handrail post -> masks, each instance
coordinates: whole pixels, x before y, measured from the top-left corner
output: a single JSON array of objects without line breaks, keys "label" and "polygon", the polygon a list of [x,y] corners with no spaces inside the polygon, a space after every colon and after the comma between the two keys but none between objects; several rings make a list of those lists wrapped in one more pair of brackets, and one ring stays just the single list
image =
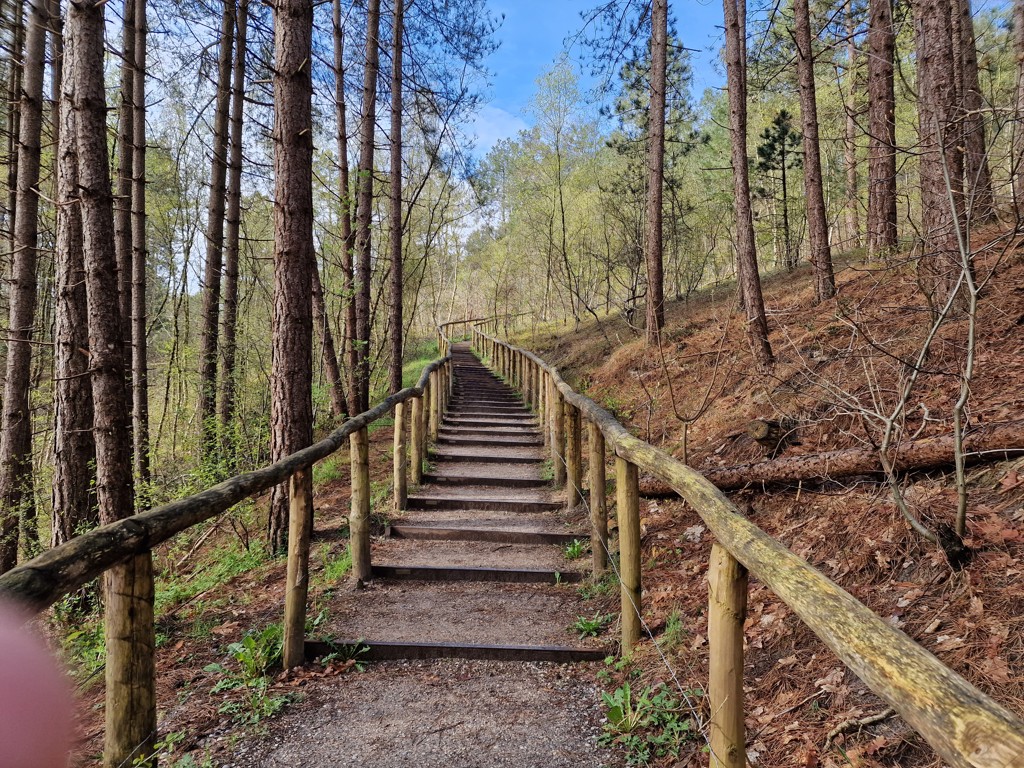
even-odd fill
[{"label": "handrail post", "polygon": [[589,456],[588,460],[591,527],[591,540],[593,571],[595,579],[603,575],[607,568],[607,547],[608,535],[606,489],[605,443],[603,434],[596,423],[588,423],[589,438]]},{"label": "handrail post", "polygon": [[351,558],[354,578],[360,581],[370,580],[371,574],[370,533],[370,486],[368,452],[368,431],[365,426],[350,435],[351,478],[351,504],[349,521]]},{"label": "handrail post", "polygon": [[420,395],[412,398],[410,434],[410,447],[411,451],[410,462],[410,482],[415,486],[422,484],[423,474],[422,468],[424,459],[423,440],[423,399]]},{"label": "handrail post", "polygon": [[305,663],[305,628],[309,578],[309,552],[312,529],[313,507],[312,473],[310,469],[299,469],[289,478],[289,530],[283,630],[283,668],[290,669]]},{"label": "handrail post", "polygon": [[407,504],[408,490],[408,463],[405,422],[406,405],[403,401],[395,405],[394,420],[393,447],[393,472],[394,504],[395,512],[400,512],[404,510]]},{"label": "handrail post", "polygon": [[552,378],[548,376],[550,383],[547,389],[548,395],[548,406],[551,434],[551,456],[554,466],[554,479],[557,487],[563,487],[567,481],[565,439],[565,428],[563,399]]},{"label": "handrail post", "polygon": [[744,666],[743,631],[747,597],[747,571],[722,544],[716,543],[712,547],[708,574],[709,590],[708,632],[709,654],[709,693],[711,717],[710,747],[711,751],[710,768],[744,768],[746,764],[745,745],[743,688]]},{"label": "handrail post", "polygon": [[622,652],[623,656],[629,655],[640,639],[641,583],[641,564],[638,471],[636,466],[627,460],[616,456],[616,469],[617,511],[620,561]]},{"label": "handrail post", "polygon": [[583,483],[581,419],[579,410],[571,403],[564,401],[567,476],[567,509],[571,511],[582,503],[582,487]]},{"label": "handrail post", "polygon": [[439,373],[436,369],[429,374],[429,440],[436,441],[438,437],[440,420],[439,407]]},{"label": "handrail post", "polygon": [[106,660],[106,698],[104,760],[105,768],[131,763],[136,757],[146,757],[153,754],[157,727],[155,654],[154,589],[152,553],[148,551],[109,569],[103,579],[106,607],[104,622],[107,655]]}]

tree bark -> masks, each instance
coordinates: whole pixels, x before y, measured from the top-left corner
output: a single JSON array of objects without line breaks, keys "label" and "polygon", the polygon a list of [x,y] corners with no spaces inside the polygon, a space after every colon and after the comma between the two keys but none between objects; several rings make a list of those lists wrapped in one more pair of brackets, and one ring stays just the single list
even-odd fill
[{"label": "tree bark", "polygon": [[348,375],[348,412],[353,415],[360,412],[357,376],[358,363],[355,342],[356,315],[354,293],[353,257],[355,244],[352,216],[352,199],[349,174],[348,143],[344,71],[344,36],[342,26],[341,0],[333,0],[333,28],[336,114],[339,161],[339,216],[341,221],[344,324],[342,343],[344,357]]},{"label": "tree bark", "polygon": [[78,163],[74,84],[70,64],[73,59],[73,39],[69,37],[64,44],[61,59],[61,93],[58,105],[59,123],[56,164],[57,190],[55,263],[54,372],[54,456],[52,546],[62,544],[98,522],[94,480],[95,445],[92,430],[93,416],[92,389],[89,377],[89,354],[88,321],[78,179]]},{"label": "tree bark", "polygon": [[847,0],[846,9],[847,59],[847,89],[845,110],[846,118],[844,150],[846,170],[846,223],[848,243],[849,248],[860,248],[861,242],[859,208],[859,189],[857,147],[857,134],[858,130],[856,94],[857,90],[857,75],[858,53],[855,38],[857,23],[852,0]]},{"label": "tree bark", "polygon": [[667,30],[668,0],[653,0],[652,6],[651,71],[647,158],[646,241],[645,251],[647,272],[646,337],[647,344],[660,344],[660,333],[665,321],[664,305],[663,246],[663,201],[666,93],[667,73]]},{"label": "tree bark", "polygon": [[[274,462],[312,443],[312,271],[315,267],[312,204],[312,113],[311,47],[313,12],[313,0],[277,0],[274,9],[275,50],[274,61],[274,115],[275,231],[273,344],[271,384],[271,457]],[[289,506],[287,485],[278,485],[272,493],[268,538],[273,551],[283,551],[286,545]]]},{"label": "tree bark", "polygon": [[963,134],[957,119],[951,11],[951,0],[917,0],[913,5],[918,64],[920,158],[920,180],[924,253],[919,263],[919,277],[924,294],[935,312],[942,307],[955,291],[962,268],[959,240],[963,218],[963,156],[960,150]]},{"label": "tree bark", "polygon": [[25,38],[25,29],[23,21],[24,3],[16,0],[13,3],[13,18],[7,77],[7,178],[7,217],[9,229],[6,233],[10,250],[14,251],[14,233],[13,223],[16,219],[18,166],[17,159],[18,155],[20,123],[19,110],[22,87],[22,68],[15,63],[23,54]]},{"label": "tree bark", "polygon": [[377,78],[379,67],[379,39],[380,0],[369,0],[367,12],[367,30],[365,44],[365,61],[360,128],[360,148],[356,196],[355,259],[356,263],[354,288],[356,323],[354,341],[356,356],[355,385],[357,389],[358,413],[369,408],[371,312],[371,227],[373,199],[374,137]]},{"label": "tree bark", "polygon": [[128,0],[135,3],[135,37],[133,99],[133,173],[131,195],[132,233],[132,278],[131,309],[132,423],[134,472],[137,481],[147,488],[150,478],[149,443],[147,314],[147,273],[146,192],[146,123],[145,80],[147,56],[147,21],[146,0]]},{"label": "tree bark", "polygon": [[[70,76],[74,81],[74,102],[85,273],[96,452],[96,486],[101,522],[109,523],[134,514],[129,398],[127,389],[123,329],[119,303],[109,299],[118,295],[118,270],[114,247],[113,206],[106,141],[106,107],[104,87],[104,4],[98,0],[89,0],[69,6],[67,35],[75,47]],[[153,654],[154,649],[152,560],[148,552],[109,570],[104,577],[106,620],[106,740],[103,765],[113,768],[150,753],[156,736]]]},{"label": "tree bark", "polygon": [[1016,63],[1016,80],[1014,114],[1014,120],[1012,132],[1013,142],[1011,160],[1011,175],[1014,203],[1019,208],[1024,200],[1024,126],[1021,121],[1024,117],[1024,0],[1015,0],[1013,6],[1013,47]]},{"label": "tree bark", "polygon": [[[236,402],[236,372],[238,293],[241,211],[241,178],[243,158],[243,124],[248,15],[248,0],[239,0],[236,16],[236,31],[235,56],[232,75],[231,102],[229,121],[229,147],[226,216],[221,353],[221,395],[218,408],[222,439],[229,441],[230,427],[235,416]],[[225,446],[229,462],[233,462],[233,447]]]},{"label": "tree bark", "polygon": [[886,259],[895,254],[898,244],[896,194],[896,153],[894,72],[895,36],[892,0],[869,0],[868,63],[868,103],[869,133],[868,156],[868,258],[873,261]]},{"label": "tree bark", "polygon": [[[878,450],[856,448],[788,457],[734,466],[703,470],[701,474],[722,491],[735,490],[753,484],[777,485],[832,480],[861,475],[879,475],[882,471]],[[965,435],[964,450],[968,463],[983,461],[999,461],[1024,454],[1024,420],[981,426]],[[952,436],[944,435],[905,442],[891,451],[890,459],[897,473],[953,467],[954,462],[954,441]],[[668,487],[658,483],[644,483],[643,496],[675,495]]]},{"label": "tree bark", "polygon": [[314,267],[311,273],[314,322],[321,335],[321,356],[328,380],[331,405],[331,414],[334,419],[342,419],[346,414],[346,395],[337,356],[334,340],[326,307],[323,288],[318,268]]},{"label": "tree bark", "polygon": [[977,50],[970,0],[956,0],[953,11],[960,14],[959,28],[963,90],[961,102],[963,106],[965,142],[964,165],[965,187],[969,222],[985,222],[995,214],[992,181],[988,161],[983,100],[979,80]]},{"label": "tree bark", "polygon": [[767,370],[773,365],[774,359],[768,336],[768,330],[757,262],[749,184],[749,173],[746,148],[747,134],[745,35],[745,30],[739,20],[745,18],[745,0],[724,0],[727,76],[730,112],[731,160],[733,173],[737,258],[737,270],[743,304],[747,317],[747,334],[758,369]]},{"label": "tree bark", "polygon": [[[123,328],[123,337],[126,348],[130,348],[131,341],[132,265],[132,196],[134,145],[134,80],[136,44],[136,9],[134,0],[127,0],[123,4],[121,65],[117,136],[117,168],[114,203],[114,233],[118,272],[118,297]],[[126,370],[126,376],[130,376],[130,371]]]},{"label": "tree bark", "polygon": [[835,282],[829,242],[828,223],[823,191],[814,72],[814,56],[812,46],[808,0],[794,0],[795,36],[803,134],[804,161],[803,165],[811,257],[814,276],[816,303],[827,300],[835,296]]},{"label": "tree bark", "polygon": [[390,139],[390,263],[390,359],[389,372],[390,394],[401,391],[403,384],[403,259],[402,170],[402,103],[403,74],[402,69],[404,14],[404,0],[394,0],[392,39],[391,114]]},{"label": "tree bark", "polygon": [[8,345],[0,443],[0,573],[16,565],[18,550],[18,527],[21,520],[23,542],[32,550],[38,542],[33,487],[31,414],[29,398],[33,334],[37,301],[38,224],[44,61],[47,23],[49,15],[45,0],[31,0],[22,69],[22,90],[20,94],[17,193],[13,233],[12,276],[9,293]]},{"label": "tree bark", "polygon": [[224,232],[229,110],[231,90],[235,19],[234,0],[223,0],[223,6],[218,59],[217,92],[214,115],[212,159],[206,230],[206,255],[204,272],[202,322],[200,343],[199,404],[204,457],[210,459],[218,449],[216,428],[217,358],[224,245]]}]

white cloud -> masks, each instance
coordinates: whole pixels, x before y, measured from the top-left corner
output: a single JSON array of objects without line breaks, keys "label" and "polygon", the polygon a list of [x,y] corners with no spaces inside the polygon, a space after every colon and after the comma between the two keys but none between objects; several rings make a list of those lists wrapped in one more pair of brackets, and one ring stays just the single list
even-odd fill
[{"label": "white cloud", "polygon": [[518,116],[491,104],[487,104],[482,107],[475,116],[467,132],[476,139],[475,154],[480,157],[484,155],[501,139],[512,137],[522,130],[528,128],[527,123]]}]

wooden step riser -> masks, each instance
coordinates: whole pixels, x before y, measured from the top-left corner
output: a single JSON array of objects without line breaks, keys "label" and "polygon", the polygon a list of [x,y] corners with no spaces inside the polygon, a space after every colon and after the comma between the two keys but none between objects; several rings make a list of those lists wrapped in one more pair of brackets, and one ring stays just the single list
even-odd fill
[{"label": "wooden step riser", "polygon": [[561,572],[533,569],[512,569],[456,567],[382,565],[373,564],[372,569],[373,578],[433,582],[463,582],[533,584],[580,583],[584,577],[582,573],[573,571]]},{"label": "wooden step riser", "polygon": [[455,511],[472,511],[526,513],[551,512],[563,509],[565,505],[559,502],[550,502],[507,500],[483,499],[478,500],[464,499],[426,498],[410,496],[407,502],[406,509],[412,511],[428,511],[432,510]]},{"label": "wooden step riser", "polygon": [[541,479],[525,478],[490,477],[458,476],[449,476],[434,474],[424,474],[424,483],[446,486],[460,487],[467,486],[493,486],[511,488],[544,488],[550,485],[550,481]]},{"label": "wooden step riser", "polygon": [[518,439],[500,440],[491,438],[451,437],[440,436],[437,441],[437,445],[458,446],[470,446],[500,448],[504,447],[513,448],[532,448],[543,447],[543,439],[527,440]]},{"label": "wooden step riser", "polygon": [[494,419],[490,420],[482,418],[477,420],[455,417],[446,417],[443,421],[442,428],[449,427],[486,429],[491,428],[504,428],[539,429],[539,424],[535,418],[523,418],[518,420],[502,419]]},{"label": "wooden step riser", "polygon": [[474,453],[459,453],[446,454],[431,453],[430,460],[436,462],[462,462],[486,464],[494,464],[498,466],[505,464],[541,464],[545,459],[541,457],[522,456],[506,457],[472,454]]},{"label": "wooden step riser", "polygon": [[307,660],[323,657],[340,649],[350,652],[358,647],[367,649],[356,656],[357,660],[369,662],[404,660],[430,660],[455,658],[471,660],[527,662],[572,663],[603,660],[609,653],[609,649],[588,649],[559,646],[511,646],[426,643],[415,643],[351,640],[337,640],[330,643],[308,639],[305,643],[305,652]]},{"label": "wooden step riser", "polygon": [[488,438],[515,438],[542,439],[538,428],[522,428],[512,427],[507,429],[490,427],[467,427],[443,425],[439,432],[439,437],[444,438],[450,437],[455,438],[473,438],[477,437]]},{"label": "wooden step riser", "polygon": [[394,524],[386,529],[385,536],[410,540],[439,541],[475,542],[521,545],[565,545],[579,539],[586,539],[589,534],[579,533],[567,533],[544,531],[482,528],[478,529],[432,526],[420,526],[400,524]]}]

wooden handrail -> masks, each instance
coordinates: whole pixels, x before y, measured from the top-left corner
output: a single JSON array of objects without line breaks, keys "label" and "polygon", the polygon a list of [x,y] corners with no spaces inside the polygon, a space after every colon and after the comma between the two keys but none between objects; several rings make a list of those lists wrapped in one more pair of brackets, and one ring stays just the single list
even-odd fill
[{"label": "wooden handrail", "polygon": [[889,624],[820,572],[744,517],[723,493],[698,472],[629,433],[612,415],[588,398],[574,391],[561,377],[557,370],[529,351],[507,344],[477,328],[476,333],[490,345],[501,346],[535,365],[549,377],[559,394],[602,432],[608,448],[620,458],[652,474],[674,489],[696,511],[726,551],[775,593],[872,690],[891,705],[946,761],[958,768],[1024,768],[1024,722],[983,693],[902,632]]}]

